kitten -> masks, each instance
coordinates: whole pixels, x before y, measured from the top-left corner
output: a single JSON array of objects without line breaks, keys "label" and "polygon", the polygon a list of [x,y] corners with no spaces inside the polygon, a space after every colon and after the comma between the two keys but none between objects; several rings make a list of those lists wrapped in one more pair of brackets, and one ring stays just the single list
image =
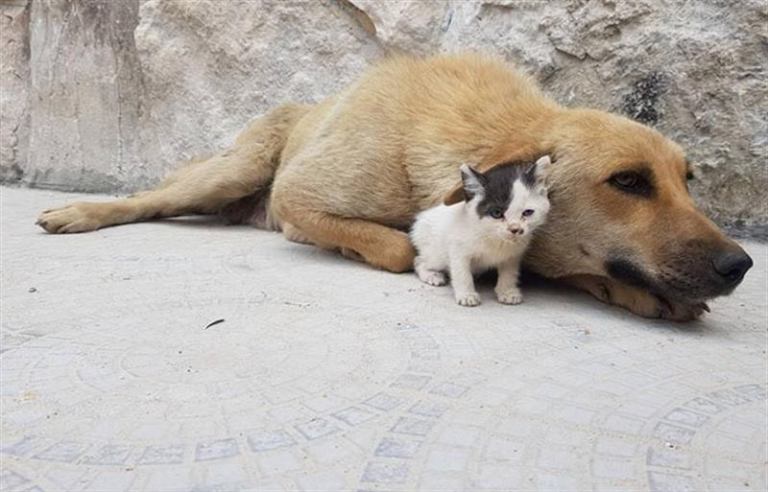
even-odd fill
[{"label": "kitten", "polygon": [[437,286],[446,284],[446,271],[450,276],[456,301],[462,306],[477,306],[481,301],[474,285],[473,275],[492,268],[498,268],[498,280],[495,290],[499,303],[516,304],[522,302],[522,295],[517,285],[520,265],[534,230],[545,222],[550,206],[545,175],[551,161],[548,155],[533,163],[526,165],[518,163],[498,166],[482,174],[465,164],[460,167],[466,201],[449,206],[440,205],[418,214],[411,232],[411,239],[418,253],[415,262],[415,269],[419,279],[428,284]]}]

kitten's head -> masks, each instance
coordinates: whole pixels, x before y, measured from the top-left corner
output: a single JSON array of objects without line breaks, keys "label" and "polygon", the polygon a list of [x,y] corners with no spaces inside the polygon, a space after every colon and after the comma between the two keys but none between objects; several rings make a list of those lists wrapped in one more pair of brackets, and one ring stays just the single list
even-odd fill
[{"label": "kitten's head", "polygon": [[534,163],[512,163],[495,167],[483,174],[479,173],[466,164],[461,166],[462,179],[466,203],[477,215],[486,235],[506,240],[513,241],[526,237],[537,227],[545,222],[549,209],[548,190],[546,178],[551,161],[549,156],[544,156]]}]

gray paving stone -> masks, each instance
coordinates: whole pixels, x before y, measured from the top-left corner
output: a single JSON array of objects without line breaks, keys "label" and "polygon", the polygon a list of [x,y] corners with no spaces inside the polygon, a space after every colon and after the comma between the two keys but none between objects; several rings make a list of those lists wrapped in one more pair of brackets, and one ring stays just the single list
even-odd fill
[{"label": "gray paving stone", "polygon": [[675,474],[656,472],[652,471],[648,473],[649,487],[652,492],[694,492],[699,490],[693,479],[688,476],[681,474]]},{"label": "gray paving stone", "polygon": [[108,465],[115,465],[124,464],[133,450],[132,446],[118,445],[106,445],[99,448],[95,453],[87,455],[82,462],[89,464]]},{"label": "gray paving stone", "polygon": [[138,461],[139,464],[174,464],[181,463],[184,458],[184,445],[163,445],[159,446],[147,446]]},{"label": "gray paving stone", "polygon": [[4,442],[0,448],[1,453],[19,456],[23,456],[27,455],[34,450],[37,449],[50,446],[53,442],[49,439],[46,439],[33,436],[26,436],[17,441],[7,445]]},{"label": "gray paving stone", "polygon": [[659,422],[656,426],[654,432],[655,436],[668,442],[674,444],[687,444],[691,442],[695,435],[695,431],[685,428],[663,422]]},{"label": "gray paving stone", "polygon": [[260,468],[265,475],[280,475],[302,469],[302,462],[288,449],[279,449],[271,451],[258,455],[258,461]]},{"label": "gray paving stone", "polygon": [[223,439],[203,442],[197,444],[195,455],[195,461],[201,461],[213,460],[227,458],[238,455],[239,453],[239,448],[236,440],[231,438],[227,439]]},{"label": "gray paving stone", "polygon": [[709,417],[692,411],[685,410],[677,407],[663,417],[668,421],[698,428],[705,424],[709,419]]},{"label": "gray paving stone", "polygon": [[364,404],[376,409],[383,411],[388,411],[392,410],[402,404],[403,400],[399,398],[393,396],[386,393],[380,393],[364,401]]},{"label": "gray paving stone", "polygon": [[383,438],[374,451],[374,455],[378,457],[395,458],[400,458],[409,459],[414,457],[418,451],[422,443],[419,441],[407,440],[391,438]]},{"label": "gray paving stone", "polygon": [[409,470],[408,465],[399,463],[377,462],[371,462],[366,467],[362,476],[362,482],[371,482],[381,484],[395,484],[404,483],[408,476]]},{"label": "gray paving stone", "polygon": [[668,447],[659,447],[655,448],[648,448],[647,463],[649,465],[660,467],[686,469],[690,469],[691,465],[690,455],[686,452],[678,449],[671,449]]},{"label": "gray paving stone", "polygon": [[290,434],[282,430],[276,430],[274,431],[251,431],[246,433],[247,438],[250,448],[256,452],[265,451],[294,445],[297,443]]},{"label": "gray paving stone", "polygon": [[6,469],[2,469],[4,470],[0,470],[0,490],[9,490],[13,488],[21,486],[21,485],[29,482],[29,480],[23,476],[13,471]]},{"label": "gray paving stone", "polygon": [[693,410],[704,413],[709,414],[716,414],[724,410],[726,407],[706,398],[698,397],[685,403],[684,406]]},{"label": "gray paving stone", "polygon": [[62,441],[35,455],[34,458],[49,461],[57,461],[71,463],[86,451],[89,447],[89,445],[72,441]]},{"label": "gray paving stone", "polygon": [[[546,282],[523,283],[526,303],[512,307],[493,302],[493,286],[482,280],[477,285],[486,303],[472,311],[455,305],[448,290],[423,286],[413,274],[391,275],[342,259],[332,253],[285,241],[280,234],[186,218],[109,228],[88,234],[54,236],[41,233],[32,223],[36,211],[79,197],[51,192],[2,188],[0,326],[1,491],[154,492],[158,491],[363,490],[368,492],[549,490],[635,491],[766,490],[764,449],[767,442],[765,328],[768,323],[768,244],[745,243],[756,264],[732,295],[711,301],[712,312],[696,323],[684,325],[641,319]],[[149,1],[145,8],[169,8]],[[216,318],[225,321],[204,330]]]},{"label": "gray paving stone", "polygon": [[392,432],[403,434],[406,434],[418,436],[426,436],[431,430],[435,422],[429,420],[412,418],[410,417],[401,417],[392,428]]},{"label": "gray paving stone", "polygon": [[340,430],[337,426],[322,418],[317,418],[298,425],[296,425],[296,429],[308,439],[312,440],[339,432]]},{"label": "gray paving stone", "polygon": [[357,407],[351,407],[332,414],[336,418],[350,426],[354,426],[374,418],[376,414],[364,409]]},{"label": "gray paving stone", "polygon": [[390,386],[401,388],[414,389],[418,390],[424,388],[428,384],[431,379],[431,376],[427,376],[414,374],[403,374],[394,381]]},{"label": "gray paving stone", "polygon": [[409,412],[416,415],[437,418],[441,417],[449,408],[448,404],[432,401],[419,401],[409,408]]},{"label": "gray paving stone", "polygon": [[467,387],[453,383],[446,382],[435,386],[431,391],[432,394],[443,396],[451,398],[460,398],[468,391]]}]

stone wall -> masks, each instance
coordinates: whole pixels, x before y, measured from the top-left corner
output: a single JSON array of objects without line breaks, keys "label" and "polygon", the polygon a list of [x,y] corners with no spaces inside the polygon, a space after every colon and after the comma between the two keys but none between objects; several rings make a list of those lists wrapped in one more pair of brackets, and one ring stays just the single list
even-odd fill
[{"label": "stone wall", "polygon": [[214,151],[228,144],[239,129],[253,117],[282,101],[316,101],[346,85],[371,63],[392,52],[431,53],[473,49],[500,54],[533,74],[554,97],[566,105],[585,105],[624,113],[654,126],[685,146],[700,171],[692,189],[699,203],[717,222],[737,228],[764,231],[768,221],[768,76],[768,4],[763,0],[552,0],[227,0],[3,0],[0,5],[2,55],[2,117],[0,128],[0,178],[7,183],[80,191],[126,192],[157,182],[179,160]]}]

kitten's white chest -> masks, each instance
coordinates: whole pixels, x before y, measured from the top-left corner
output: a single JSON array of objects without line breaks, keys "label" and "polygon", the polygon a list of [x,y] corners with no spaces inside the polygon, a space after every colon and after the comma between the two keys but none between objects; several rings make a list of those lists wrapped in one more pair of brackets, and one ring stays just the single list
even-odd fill
[{"label": "kitten's white chest", "polygon": [[493,239],[481,239],[475,245],[471,262],[473,273],[479,273],[497,267],[499,264],[507,261],[514,257],[519,257],[525,250],[528,241],[522,239],[517,242],[505,241],[501,241]]}]

